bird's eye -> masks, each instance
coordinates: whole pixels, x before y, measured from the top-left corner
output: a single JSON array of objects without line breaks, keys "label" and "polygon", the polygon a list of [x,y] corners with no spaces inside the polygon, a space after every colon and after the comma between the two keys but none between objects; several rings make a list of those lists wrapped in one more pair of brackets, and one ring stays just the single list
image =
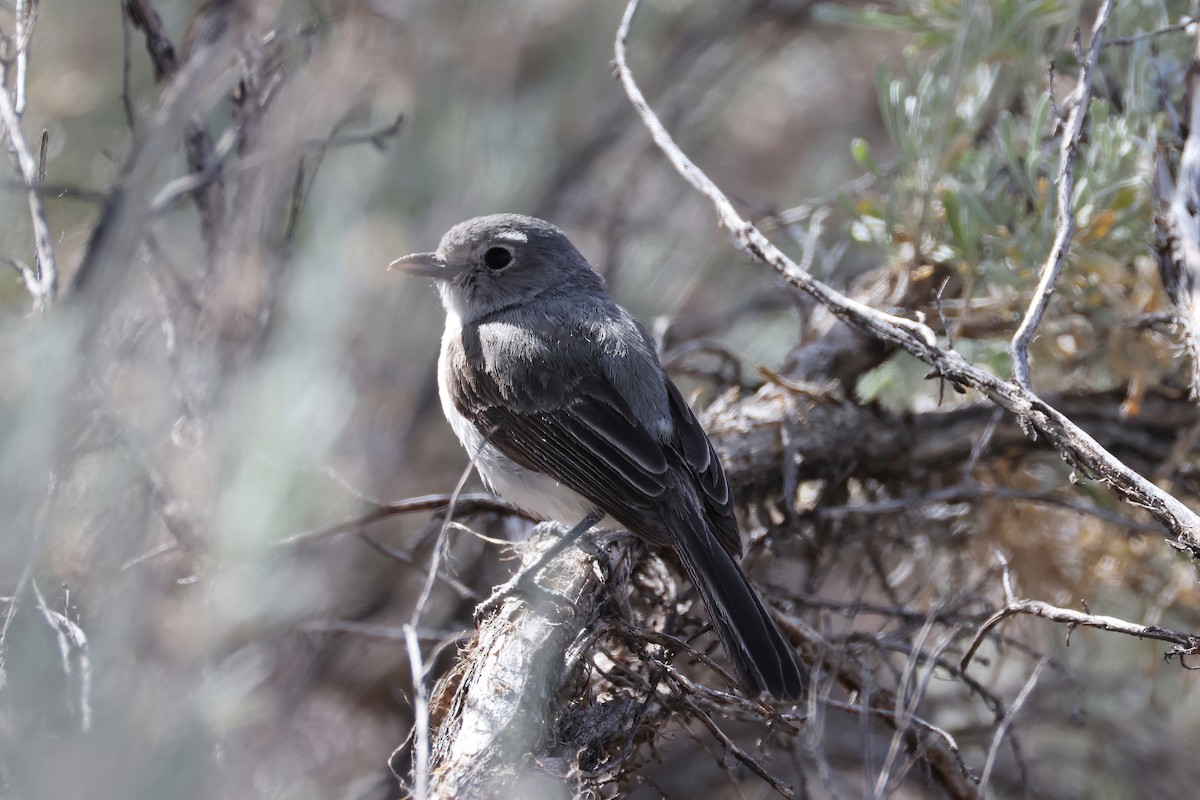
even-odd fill
[{"label": "bird's eye", "polygon": [[494,246],[486,250],[483,256],[483,262],[489,269],[494,270],[502,269],[507,266],[512,262],[513,258],[511,251],[506,248],[498,246]]}]

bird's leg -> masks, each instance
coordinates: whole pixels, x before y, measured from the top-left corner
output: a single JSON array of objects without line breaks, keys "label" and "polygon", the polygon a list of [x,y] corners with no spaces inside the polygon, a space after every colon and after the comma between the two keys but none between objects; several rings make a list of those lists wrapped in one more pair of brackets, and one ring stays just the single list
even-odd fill
[{"label": "bird's leg", "polygon": [[577,524],[552,545],[530,566],[521,570],[510,580],[496,589],[489,598],[476,607],[474,616],[477,622],[496,610],[502,601],[520,590],[532,587],[537,588],[534,579],[541,570],[569,547],[577,542],[596,524],[604,517],[604,512],[598,509],[593,509]]}]

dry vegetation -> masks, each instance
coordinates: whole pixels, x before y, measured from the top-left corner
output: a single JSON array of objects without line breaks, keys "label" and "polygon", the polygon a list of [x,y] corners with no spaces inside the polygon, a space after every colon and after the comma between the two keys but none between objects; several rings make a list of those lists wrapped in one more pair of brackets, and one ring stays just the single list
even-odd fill
[{"label": "dry vegetation", "polygon": [[[0,798],[388,798],[430,796],[1194,798],[1197,785],[1200,518],[1196,271],[1200,266],[1200,112],[1191,3],[1024,0],[819,4],[798,0],[648,2],[621,37],[622,6],[581,0],[380,2],[324,0],[179,0],[16,2],[0,5],[0,117],[11,165],[0,189]],[[806,704],[782,708],[741,697],[691,588],[670,559],[616,534],[564,553],[532,589],[477,622],[474,605],[557,534],[545,526],[512,555],[531,525],[479,489],[439,412],[431,375],[442,316],[430,291],[383,270],[393,256],[430,246],[453,221],[501,209],[534,213],[562,225],[660,342],[664,362],[693,396],[739,495],[749,569],[817,679]]]}]

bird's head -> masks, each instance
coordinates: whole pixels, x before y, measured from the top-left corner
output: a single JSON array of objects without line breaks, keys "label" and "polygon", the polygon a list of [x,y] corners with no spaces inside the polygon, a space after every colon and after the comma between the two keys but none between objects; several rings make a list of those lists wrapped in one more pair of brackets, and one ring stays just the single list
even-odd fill
[{"label": "bird's head", "polygon": [[497,311],[519,306],[550,290],[574,287],[590,292],[603,292],[604,279],[592,268],[560,229],[543,220],[516,214],[498,214],[471,219],[454,226],[443,237],[435,252],[407,254],[393,262],[390,267],[408,274],[435,279],[446,310],[466,324]]}]

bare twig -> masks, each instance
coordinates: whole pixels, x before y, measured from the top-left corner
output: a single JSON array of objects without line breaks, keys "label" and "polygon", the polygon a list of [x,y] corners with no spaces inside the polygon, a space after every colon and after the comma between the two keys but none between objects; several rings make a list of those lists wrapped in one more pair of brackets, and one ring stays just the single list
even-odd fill
[{"label": "bare twig", "polygon": [[1160,529],[1156,526],[1136,521],[1099,506],[1068,498],[1058,497],[1047,493],[980,484],[973,481],[965,481],[960,485],[932,491],[912,497],[902,497],[844,506],[821,506],[811,512],[815,517],[836,519],[858,515],[869,516],[886,516],[928,505],[971,502],[987,498],[1010,499],[1058,508],[1093,517],[1120,527],[1133,533],[1155,533]]},{"label": "bare twig", "polygon": [[[65,677],[73,678],[77,686],[76,696],[71,698],[71,704],[79,715],[79,729],[87,733],[92,727],[92,666],[88,639],[82,628],[67,615],[49,608],[35,580],[30,583],[38,608],[47,624],[55,633],[60,652],[62,673]],[[70,609],[68,596],[66,611]]]},{"label": "bare twig", "polygon": [[132,34],[130,12],[128,3],[122,3],[122,61],[121,102],[127,126],[130,132],[134,131],[136,123],[131,94],[132,56]]},{"label": "bare twig", "polygon": [[1170,173],[1169,159],[1161,146],[1156,153],[1152,194],[1157,206],[1155,217],[1156,239],[1155,247],[1163,288],[1174,305],[1187,356],[1191,366],[1191,392],[1194,399],[1200,399],[1200,32],[1197,33],[1196,51],[1187,78],[1188,135],[1179,158],[1178,174],[1173,179]]},{"label": "bare twig", "polygon": [[1061,138],[1060,161],[1057,179],[1057,219],[1056,234],[1047,259],[1043,265],[1038,286],[1022,321],[1012,339],[1010,347],[1012,357],[1014,381],[1023,388],[1031,390],[1028,359],[1028,347],[1046,310],[1070,248],[1076,225],[1074,206],[1074,165],[1085,120],[1090,105],[1092,81],[1105,27],[1115,0],[1106,0],[1096,16],[1087,57],[1083,62],[1077,84],[1069,100],[1071,107]]},{"label": "bare twig", "polygon": [[179,66],[174,46],[157,11],[149,0],[124,0],[123,7],[126,17],[134,27],[142,31],[145,37],[146,48],[154,69],[155,80],[161,81],[173,75]]},{"label": "bare twig", "polygon": [[1185,31],[1190,27],[1197,24],[1197,20],[1186,18],[1179,22],[1165,27],[1150,31],[1145,31],[1127,36],[1119,37],[1101,43],[1102,48],[1129,46],[1144,41],[1173,33]]},{"label": "bare twig", "polygon": [[1037,664],[1027,681],[1010,707],[1008,713],[997,728],[993,737],[980,781],[981,792],[985,793],[993,770],[1000,746],[1016,715],[1027,700],[1036,684],[1041,673],[1049,661],[1049,657],[1043,657]]},{"label": "bare twig", "polygon": [[1017,415],[1029,433],[1035,430],[1045,435],[1072,466],[1085,468],[1127,501],[1145,507],[1172,533],[1174,545],[1200,556],[1200,517],[1184,504],[1125,465],[1067,417],[1018,383],[1005,381],[966,361],[959,353],[938,348],[933,331],[921,323],[885,314],[848,298],[805,273],[753,225],[741,217],[724,192],[682,152],[647,103],[627,65],[625,44],[639,0],[630,0],[617,32],[615,44],[615,68],[627,95],[653,140],[683,178],[712,201],[721,223],[732,233],[737,244],[830,310],[834,314],[889,345],[898,347],[934,367],[939,375],[964,387],[976,389],[994,402]]},{"label": "bare twig", "polygon": [[7,257],[0,257],[0,261],[10,266],[22,277],[27,289],[32,296],[37,296],[38,288],[38,281],[36,271],[20,260]]},{"label": "bare twig", "polygon": [[960,670],[965,673],[976,651],[993,628],[1005,619],[1020,614],[1027,614],[1070,625],[1090,627],[1137,637],[1158,640],[1175,644],[1167,656],[1183,656],[1200,653],[1200,635],[1182,633],[1156,626],[1146,626],[1112,617],[1091,614],[1058,607],[1040,601],[1030,600],[1018,600],[1010,602],[984,622],[960,661]]},{"label": "bare twig", "polygon": [[[920,660],[916,655],[923,652],[925,644],[934,627],[934,620],[931,616],[925,621],[915,639],[911,653],[906,661],[894,699],[893,719],[895,723],[888,750],[872,788],[871,799],[875,800],[888,795],[888,787],[892,780],[892,767],[904,743],[905,734],[909,729],[912,717],[916,716],[917,707],[924,693],[924,685],[919,689],[912,689],[915,672]],[[936,653],[940,654],[950,643],[953,637],[952,632],[938,644]],[[934,670],[927,670],[926,681],[932,676]]]},{"label": "bare twig", "polygon": [[14,109],[18,117],[23,115],[26,107],[27,95],[28,54],[38,2],[34,0],[17,0],[14,11],[15,21],[15,32],[16,56],[15,62],[16,72],[14,87]]},{"label": "bare twig", "polygon": [[[896,718],[896,711],[884,708],[848,703],[825,698],[821,703],[828,709],[836,709],[848,714],[882,718],[894,722]],[[962,760],[960,748],[954,737],[946,730],[914,714],[908,713],[905,717],[905,722],[914,725],[939,738],[950,752],[957,756],[965,772],[965,764]],[[792,715],[787,715],[785,719],[792,719]]]},{"label": "bare twig", "polygon": [[416,800],[425,800],[429,796],[430,724],[428,693],[425,686],[426,674],[426,666],[422,658],[415,625],[410,624],[403,627],[406,649],[409,658],[414,690],[413,702],[414,722],[414,791]]},{"label": "bare twig", "polygon": [[[288,146],[213,165],[206,169],[193,172],[172,180],[160,188],[150,203],[150,213],[159,214],[166,210],[178,199],[208,185],[220,175],[228,175],[253,169],[271,162],[299,155],[322,154],[329,150],[369,143],[380,149],[386,140],[398,133],[403,123],[404,115],[400,114],[390,123],[360,132],[340,135],[334,130],[329,137],[303,140]],[[216,154],[222,158],[231,150],[224,145],[224,136],[217,148]]]},{"label": "bare twig", "polygon": [[[359,529],[359,536],[366,544],[380,554],[404,564],[410,566],[428,576],[423,566],[412,556],[407,553],[388,546],[377,540],[364,530]],[[452,576],[439,571],[437,578],[451,588],[464,600],[478,600],[478,594],[460,581]]]},{"label": "bare twig", "polygon": [[861,700],[862,706],[885,720],[897,731],[904,730],[905,743],[909,751],[926,763],[931,773],[949,796],[958,800],[978,800],[981,796],[975,781],[968,771],[956,746],[951,746],[933,731],[904,728],[903,712],[895,694],[885,687],[876,685],[872,677],[856,660],[842,657],[814,631],[796,617],[779,613],[776,617],[782,629],[793,640],[803,640],[812,647],[805,648],[805,653],[815,652],[818,665],[822,664],[836,682]]},{"label": "bare twig", "polygon": [[462,473],[450,497],[447,507],[447,512],[442,522],[437,540],[434,547],[430,565],[421,591],[413,611],[410,624],[413,629],[419,628],[420,620],[432,593],[434,584],[440,571],[440,563],[447,545],[447,535],[457,501],[467,480],[474,470],[474,461],[469,461]]},{"label": "bare twig", "polygon": [[0,189],[25,191],[31,189],[38,192],[42,198],[69,199],[89,203],[103,203],[107,196],[105,192],[74,185],[64,184],[42,184],[32,187],[27,187],[15,180],[0,180]]},{"label": "bare twig", "polygon": [[796,796],[791,788],[783,783],[761,764],[740,747],[721,729],[707,712],[689,696],[681,692],[680,695],[682,702],[729,754],[765,781],[782,797],[789,798]]},{"label": "bare twig", "polygon": [[[28,5],[22,0],[16,7],[17,22],[15,40],[5,40],[5,47],[16,46],[15,61],[0,59],[0,122],[5,128],[18,179],[26,191],[34,236],[36,264],[36,284],[32,286],[25,282],[39,309],[46,311],[56,298],[58,287],[58,271],[53,242],[39,185],[39,175],[44,175],[44,159],[40,167],[21,129],[21,117],[24,110],[27,50],[31,39],[35,2]],[[16,71],[12,96],[7,92],[10,64],[15,64]]]},{"label": "bare twig", "polygon": [[[330,537],[360,529],[380,520],[402,514],[429,511],[441,512],[449,508],[455,497],[451,494],[434,494],[379,505],[357,518],[329,526],[295,534],[280,541],[282,547]],[[522,512],[493,495],[481,493],[461,494],[454,503],[454,512],[463,515],[484,511],[522,516]]]}]

